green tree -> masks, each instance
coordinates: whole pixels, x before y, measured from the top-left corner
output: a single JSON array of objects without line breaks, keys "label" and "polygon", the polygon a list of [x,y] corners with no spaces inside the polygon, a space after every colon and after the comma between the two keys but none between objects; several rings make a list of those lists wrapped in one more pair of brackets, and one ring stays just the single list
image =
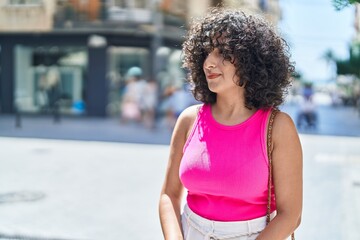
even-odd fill
[{"label": "green tree", "polygon": [[[331,59],[335,59],[337,74],[344,74],[342,75],[350,74],[355,75],[359,80],[360,78],[360,43],[353,43],[351,47],[349,49],[349,59],[342,60],[336,59],[331,55],[333,54],[329,52],[325,54],[325,58],[328,57],[328,59],[333,58]],[[359,4],[360,0],[332,0],[334,7],[338,10],[340,10],[352,4]]]},{"label": "green tree", "polygon": [[331,64],[335,59],[335,57],[331,49],[329,49],[323,54],[322,58],[326,61],[327,64]]},{"label": "green tree", "polygon": [[337,72],[338,75],[345,75],[349,74],[354,75],[359,79],[360,79],[360,44],[353,44],[349,49],[349,59],[341,60],[336,60],[336,64]]},{"label": "green tree", "polygon": [[360,3],[360,0],[332,0],[334,6],[337,11],[338,9],[338,11],[350,5],[351,4]]},{"label": "green tree", "polygon": [[302,79],[302,75],[304,74],[300,73],[302,72],[296,71],[292,73],[292,77],[298,80]]},{"label": "green tree", "polygon": [[336,58],[332,50],[331,49],[327,49],[323,55],[322,54],[322,59],[325,60],[325,61],[329,68],[331,68],[332,78],[336,79]]}]

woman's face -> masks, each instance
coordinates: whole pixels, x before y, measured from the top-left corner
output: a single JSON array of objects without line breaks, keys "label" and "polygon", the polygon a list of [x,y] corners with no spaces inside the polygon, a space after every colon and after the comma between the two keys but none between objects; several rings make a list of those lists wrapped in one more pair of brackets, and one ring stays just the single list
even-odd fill
[{"label": "woman's face", "polygon": [[227,92],[231,89],[233,89],[237,86],[236,81],[237,83],[238,78],[235,73],[236,69],[234,65],[229,61],[224,59],[218,48],[215,48],[207,57],[204,62],[203,66],[203,70],[205,74],[207,80],[208,86],[211,91],[215,93]]}]

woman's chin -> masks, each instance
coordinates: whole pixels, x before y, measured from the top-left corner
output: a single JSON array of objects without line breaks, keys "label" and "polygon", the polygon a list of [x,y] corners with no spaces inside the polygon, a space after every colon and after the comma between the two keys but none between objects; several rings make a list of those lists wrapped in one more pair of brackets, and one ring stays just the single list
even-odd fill
[{"label": "woman's chin", "polygon": [[216,85],[218,84],[213,83],[208,81],[208,87],[211,92],[217,93],[218,86]]}]

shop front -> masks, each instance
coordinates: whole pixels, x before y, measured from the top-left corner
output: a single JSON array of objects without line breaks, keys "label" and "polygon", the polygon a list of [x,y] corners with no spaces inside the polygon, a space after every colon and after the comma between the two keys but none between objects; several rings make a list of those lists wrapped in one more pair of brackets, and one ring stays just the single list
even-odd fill
[{"label": "shop front", "polygon": [[142,70],[143,76],[146,80],[155,79],[161,88],[169,78],[161,79],[159,72],[164,72],[169,75],[172,82],[183,81],[183,76],[180,67],[180,49],[181,43],[177,40],[163,39],[164,46],[154,50],[152,34],[137,33],[107,32],[98,33],[82,32],[50,32],[48,33],[1,33],[0,42],[1,49],[0,54],[0,104],[2,113],[13,113],[17,111],[34,114],[48,114],[58,110],[60,114],[73,115],[98,116],[113,116],[121,112],[122,89],[126,82],[126,73],[132,67],[138,67]]}]

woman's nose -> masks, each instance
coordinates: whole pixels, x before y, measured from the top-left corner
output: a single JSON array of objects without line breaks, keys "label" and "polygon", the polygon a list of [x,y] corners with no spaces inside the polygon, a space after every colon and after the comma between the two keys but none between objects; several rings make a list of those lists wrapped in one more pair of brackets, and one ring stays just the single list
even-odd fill
[{"label": "woman's nose", "polygon": [[203,65],[205,69],[209,70],[215,68],[216,64],[215,60],[214,59],[211,55],[211,54],[205,59],[204,64],[205,65]]}]

